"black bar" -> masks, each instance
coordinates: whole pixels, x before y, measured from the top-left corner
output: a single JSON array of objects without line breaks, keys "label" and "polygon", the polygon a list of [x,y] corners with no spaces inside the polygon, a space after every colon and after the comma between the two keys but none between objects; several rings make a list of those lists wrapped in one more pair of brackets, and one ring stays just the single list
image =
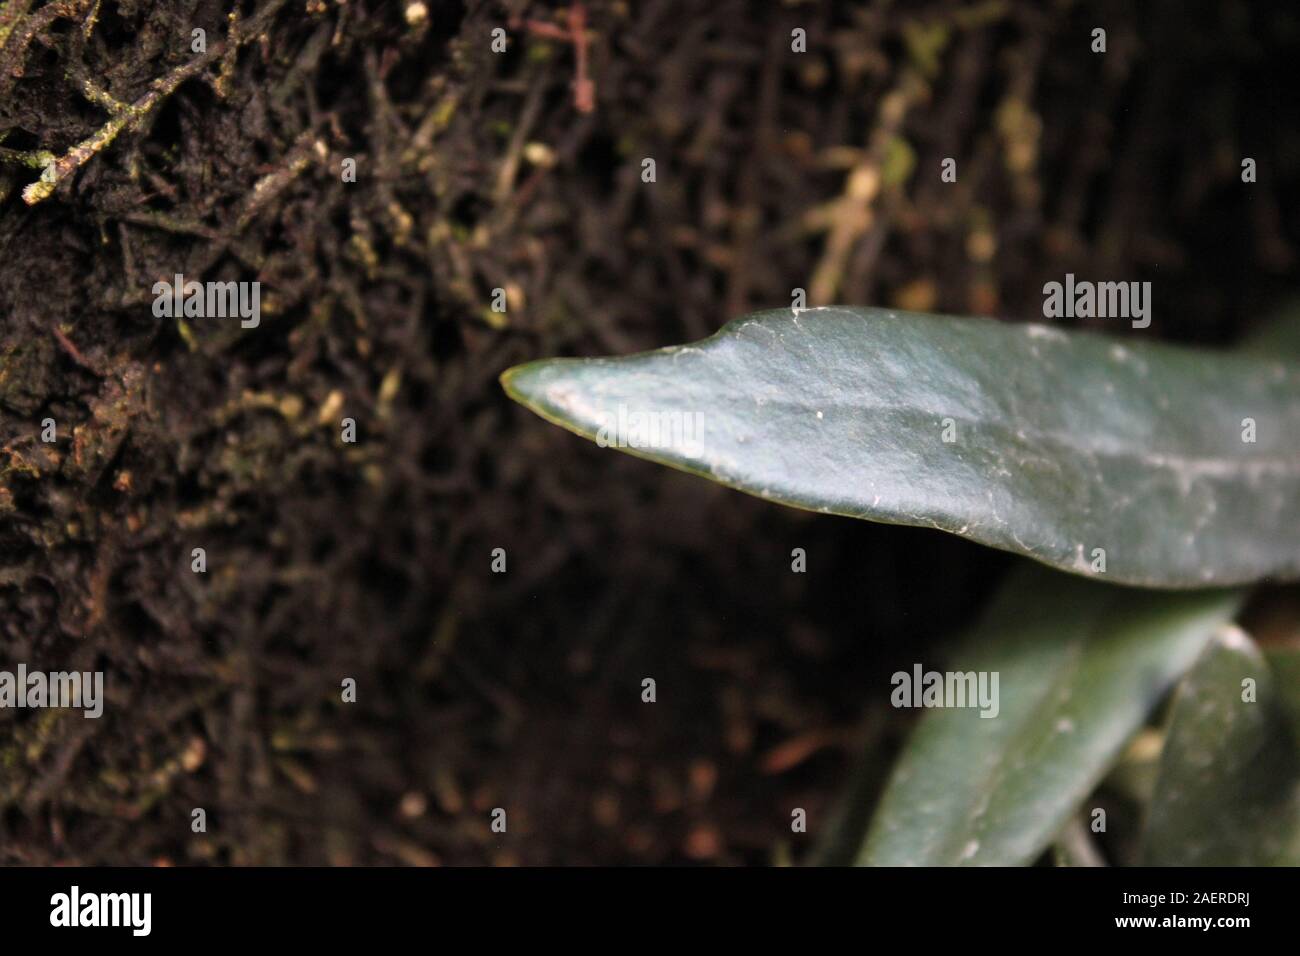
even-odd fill
[{"label": "black bar", "polygon": [[[505,935],[536,943],[602,939],[607,943],[655,938],[682,941],[719,932],[736,941],[748,934],[768,943],[788,934],[793,943],[835,939],[882,939],[901,931],[927,940],[1072,940],[1099,937],[1170,941],[1196,934],[1219,942],[1240,941],[1241,935],[1293,926],[1294,870],[1014,869],[985,870],[753,869],[47,869],[0,869],[0,894],[5,940],[89,938],[218,944],[268,941],[337,946],[343,942],[411,938],[449,946],[498,945]],[[98,894],[149,893],[149,934],[137,937],[131,923],[143,926],[143,910],[121,910],[117,927],[52,926],[58,893],[70,897],[74,885],[86,915],[101,904]],[[1247,920],[1247,925],[1186,926],[1169,920]],[[1152,926],[1119,926],[1125,918],[1153,919]]]}]

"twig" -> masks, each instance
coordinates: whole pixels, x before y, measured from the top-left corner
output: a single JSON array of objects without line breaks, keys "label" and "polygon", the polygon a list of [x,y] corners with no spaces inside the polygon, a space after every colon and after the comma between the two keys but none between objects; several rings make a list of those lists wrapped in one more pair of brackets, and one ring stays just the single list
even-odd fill
[{"label": "twig", "polygon": [[90,361],[80,352],[72,341],[56,326],[52,330],[54,336],[66,353],[80,366],[97,375],[101,374],[97,366]]},{"label": "twig", "polygon": [[180,84],[196,75],[212,62],[225,54],[229,42],[237,46],[257,35],[286,0],[270,0],[253,20],[249,30],[241,30],[227,41],[216,44],[207,52],[174,70],[166,76],[154,81],[153,88],[129,105],[119,104],[93,84],[86,84],[86,95],[93,101],[114,110],[114,104],[121,108],[105,125],[50,164],[40,180],[30,184],[23,190],[23,199],[29,205],[34,205],[49,197],[60,183],[113,141],[125,128],[138,129]]},{"label": "twig", "polygon": [[589,53],[590,39],[586,30],[586,11],[582,2],[575,2],[568,8],[566,28],[548,22],[532,19],[516,20],[511,22],[511,27],[521,27],[536,36],[571,44],[575,54],[575,77],[573,83],[575,109],[582,113],[592,113],[595,107],[595,85],[589,75]]},{"label": "twig", "polygon": [[1056,849],[1061,865],[1079,867],[1105,867],[1107,863],[1094,843],[1086,826],[1080,818],[1075,815],[1066,825],[1057,838]]},{"label": "twig", "polygon": [[[829,206],[830,223],[822,254],[809,283],[810,303],[822,305],[832,302],[841,286],[852,254],[859,241],[879,221],[875,206],[882,187],[882,169],[886,147],[899,131],[908,112],[925,94],[927,87],[919,73],[912,67],[906,67],[896,87],[881,99],[879,118],[864,159],[847,174],[843,196]],[[878,241],[884,240],[878,228]]]}]

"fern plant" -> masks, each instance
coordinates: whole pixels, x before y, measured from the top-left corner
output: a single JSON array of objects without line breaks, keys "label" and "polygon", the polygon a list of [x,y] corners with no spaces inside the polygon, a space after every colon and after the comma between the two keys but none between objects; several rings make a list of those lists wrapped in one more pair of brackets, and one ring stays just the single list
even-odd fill
[{"label": "fern plant", "polygon": [[936,528],[1031,559],[1015,571],[956,653],[955,673],[998,675],[996,713],[949,706],[926,710],[893,771],[864,835],[843,824],[817,855],[818,861],[897,865],[1029,865],[1055,846],[1060,862],[1094,863],[1106,813],[1090,800],[1104,780],[1122,780],[1132,764],[1147,764],[1132,792],[1143,809],[1139,852],[1126,861],[1156,864],[1300,864],[1300,640],[1260,646],[1236,623],[1253,583],[1300,579],[1300,322],[1293,316],[1233,352],[1216,352],[1047,327],[859,308],[768,311],[742,317],[703,342],[617,358],[543,360],[509,370],[501,378],[507,394],[539,415],[584,437],[788,506],[882,522]]}]

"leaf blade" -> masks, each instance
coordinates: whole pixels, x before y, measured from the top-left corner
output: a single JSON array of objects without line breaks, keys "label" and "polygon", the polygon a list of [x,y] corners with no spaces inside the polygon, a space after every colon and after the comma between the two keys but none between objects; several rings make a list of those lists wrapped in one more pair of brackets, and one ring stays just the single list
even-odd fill
[{"label": "leaf blade", "polygon": [[[519,365],[501,377],[509,396],[555,424],[646,458],[788,506],[878,521],[938,528],[1075,573],[1092,574],[1101,548],[1106,580],[1139,586],[1185,588],[1300,576],[1300,543],[1286,530],[1300,525],[1300,368],[1272,359],[1117,340],[1057,329],[880,310],[830,309],[764,312],[738,319],[701,343],[610,359],[559,359]],[[1256,442],[1242,441],[1245,418],[1255,420]],[[942,440],[950,423],[956,440]]]},{"label": "leaf blade", "polygon": [[1000,713],[990,720],[969,709],[929,710],[923,715],[896,766],[872,821],[859,862],[870,865],[1025,865],[1043,851],[1102,777],[1127,742],[1216,631],[1240,607],[1240,592],[1149,593],[1115,588],[1025,565],[1015,572],[977,627],[963,641],[954,670],[1000,672]]}]

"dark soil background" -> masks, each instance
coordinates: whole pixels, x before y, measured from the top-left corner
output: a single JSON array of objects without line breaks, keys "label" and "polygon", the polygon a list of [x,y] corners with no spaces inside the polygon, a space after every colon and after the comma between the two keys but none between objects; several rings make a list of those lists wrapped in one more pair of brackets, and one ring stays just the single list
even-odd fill
[{"label": "dark soil background", "polygon": [[[495,381],[506,367],[535,357],[618,353],[698,339],[749,308],[788,305],[797,286],[816,304],[852,303],[1041,319],[1042,283],[1065,276],[1154,282],[1154,324],[1140,336],[1227,344],[1292,289],[1300,228],[1300,129],[1294,121],[1300,11],[1291,3],[771,3],[602,0],[553,8],[528,2],[7,0],[0,16],[0,667],[104,670],[109,698],[99,721],[66,710],[0,711],[0,861],[8,863],[345,864],[765,863],[806,859],[864,751],[866,779],[879,777],[909,723],[886,705],[890,671],[941,660],[944,642],[974,615],[1010,560],[936,533],[795,513],[590,445],[510,404]],[[152,284],[175,275],[262,282],[262,324],[154,318]],[[30,206],[21,194],[40,174],[41,150],[62,156],[51,196]],[[68,153],[116,120],[121,131],[101,148]],[[807,549],[808,573],[790,573],[793,547]],[[940,182],[942,158],[957,159],[958,183]],[[508,810],[508,833],[489,831],[494,807]],[[1258,161],[1258,183],[1240,182],[1244,156]],[[641,703],[642,678],[657,679],[658,702]],[[206,548],[207,574],[190,571],[192,548]],[[57,444],[39,441],[44,417],[58,422]],[[790,832],[795,807],[808,811],[808,834]],[[1107,53],[1090,51],[1092,28],[1107,29]],[[507,290],[508,313],[488,308],[494,287]],[[506,549],[508,573],[491,573],[492,549]],[[357,443],[340,441],[342,418],[356,419]],[[791,53],[792,29],[807,30],[807,53]],[[508,31],[508,53],[491,52],[494,28]],[[657,182],[641,182],[642,158],[656,159]],[[191,832],[194,807],[207,810],[207,833]],[[347,677],[358,681],[357,703],[339,700]],[[190,49],[193,29],[206,30],[207,53]],[[340,180],[346,157],[357,160],[356,183]]]}]

